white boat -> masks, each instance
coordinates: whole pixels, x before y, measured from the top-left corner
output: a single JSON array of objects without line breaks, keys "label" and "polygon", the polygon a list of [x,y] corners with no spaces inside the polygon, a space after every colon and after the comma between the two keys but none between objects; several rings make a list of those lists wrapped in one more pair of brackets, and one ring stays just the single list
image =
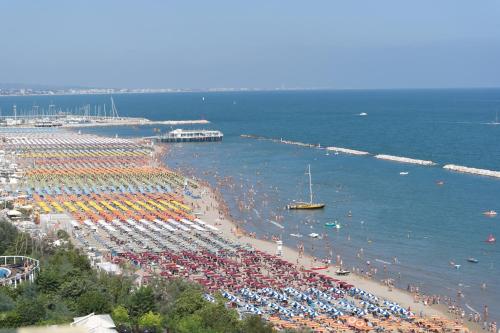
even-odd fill
[{"label": "white boat", "polygon": [[407,175],[410,173],[406,171],[403,171],[398,174],[403,175]]},{"label": "white boat", "polygon": [[350,274],[350,271],[342,269],[337,270],[335,273],[337,274],[335,275],[345,276]]},{"label": "white boat", "polygon": [[313,200],[313,195],[311,173],[311,169],[309,164],[307,173],[309,180],[309,187],[310,201],[308,202],[294,202],[288,205],[287,204],[287,209],[300,210],[305,210],[322,209],[325,207],[325,203],[314,203]]},{"label": "white boat", "polygon": [[291,233],[290,236],[298,238],[302,238],[304,236],[300,234]]},{"label": "white boat", "polygon": [[483,215],[491,217],[493,217],[497,215],[497,212],[493,210],[489,210],[491,211],[487,211],[483,213]]},{"label": "white boat", "polygon": [[367,116],[368,114],[364,112],[362,112],[358,115],[361,116]]},{"label": "white boat", "polygon": [[316,233],[311,233],[310,232],[309,237],[314,238],[319,238],[320,235]]},{"label": "white boat", "polygon": [[500,125],[500,122],[498,116],[498,112],[496,112],[496,115],[495,120],[487,124],[492,125]]}]

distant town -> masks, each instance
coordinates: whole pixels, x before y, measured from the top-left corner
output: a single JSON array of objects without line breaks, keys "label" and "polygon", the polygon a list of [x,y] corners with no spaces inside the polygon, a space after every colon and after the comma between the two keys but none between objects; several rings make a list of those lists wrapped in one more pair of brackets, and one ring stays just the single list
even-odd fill
[{"label": "distant town", "polygon": [[152,93],[164,93],[187,92],[213,92],[236,91],[253,91],[276,90],[293,90],[304,89],[302,88],[284,88],[284,87],[272,89],[256,88],[217,88],[195,89],[167,88],[63,88],[35,87],[21,86],[23,87],[15,86],[9,87],[8,85],[4,84],[0,86],[0,96],[37,96],[74,95],[84,95],[107,94],[129,94]]}]

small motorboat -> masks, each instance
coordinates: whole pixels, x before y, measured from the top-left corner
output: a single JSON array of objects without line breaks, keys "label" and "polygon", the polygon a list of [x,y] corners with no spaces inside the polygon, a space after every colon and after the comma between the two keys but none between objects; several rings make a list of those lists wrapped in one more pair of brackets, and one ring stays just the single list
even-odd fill
[{"label": "small motorboat", "polygon": [[311,233],[310,232],[309,237],[314,238],[319,238],[320,235],[316,233]]},{"label": "small motorboat", "polygon": [[482,214],[489,217],[493,217],[497,215],[497,212],[493,210],[490,210],[485,212]]},{"label": "small motorboat", "polygon": [[340,269],[335,272],[336,275],[345,276],[350,274],[350,271],[342,269]]},{"label": "small motorboat", "polygon": [[329,222],[325,223],[325,226],[328,227],[332,227],[336,229],[340,229],[341,227],[341,225],[336,221],[334,222]]},{"label": "small motorboat", "polygon": [[350,210],[347,215],[347,217],[352,217],[352,213]]},{"label": "small motorboat", "polygon": [[314,271],[320,270],[324,270],[329,268],[330,267],[326,265],[324,266],[311,267],[311,270],[316,270]]},{"label": "small motorboat", "polygon": [[290,236],[298,238],[302,238],[303,236],[303,235],[296,233],[298,234],[292,233],[291,232]]},{"label": "small motorboat", "polygon": [[365,112],[361,112],[360,114],[359,112],[359,116],[365,116],[369,115]]},{"label": "small motorboat", "polygon": [[471,257],[470,256],[467,260],[468,262],[473,263],[478,263],[479,261],[478,259]]},{"label": "small motorboat", "polygon": [[493,234],[490,234],[486,240],[487,243],[495,243],[496,241],[496,239]]},{"label": "small motorboat", "polygon": [[406,171],[403,171],[398,174],[403,175],[407,175],[410,173]]},{"label": "small motorboat", "polygon": [[444,181],[440,180],[441,181],[437,181],[436,183],[439,187],[440,186],[444,185]]}]

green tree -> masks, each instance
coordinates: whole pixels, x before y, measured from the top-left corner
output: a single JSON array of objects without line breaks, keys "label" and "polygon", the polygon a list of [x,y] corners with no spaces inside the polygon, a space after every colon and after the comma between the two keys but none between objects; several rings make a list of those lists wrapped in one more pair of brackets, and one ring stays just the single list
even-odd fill
[{"label": "green tree", "polygon": [[203,299],[202,293],[198,290],[194,289],[188,289],[180,294],[175,302],[170,315],[171,315],[172,319],[181,318],[188,315],[192,314],[201,309],[209,302]]},{"label": "green tree", "polygon": [[112,317],[115,323],[122,325],[124,324],[128,324],[130,323],[130,319],[128,311],[124,306],[120,305],[116,307],[115,307],[112,312]]},{"label": "green tree", "polygon": [[21,232],[16,232],[14,239],[10,243],[6,249],[4,250],[4,254],[13,255],[24,255],[28,256],[33,254],[33,246],[34,242],[28,234]]},{"label": "green tree", "polygon": [[195,314],[191,314],[178,320],[173,327],[169,327],[176,333],[207,333],[207,330],[204,328],[202,319],[199,315]]},{"label": "green tree", "polygon": [[142,328],[154,331],[158,331],[161,329],[162,325],[162,318],[160,314],[152,313],[154,312],[150,311],[141,316],[138,321],[139,326]]},{"label": "green tree", "polygon": [[7,312],[4,314],[0,315],[0,327],[3,328],[16,328],[21,326],[22,322],[22,321],[21,317],[17,311],[9,311],[11,312]]},{"label": "green tree", "polygon": [[252,316],[246,317],[242,322],[240,326],[241,326],[240,331],[242,333],[271,333],[276,332],[273,328],[271,324],[263,320],[260,316],[254,315]]},{"label": "green tree", "polygon": [[197,313],[202,319],[203,326],[207,328],[211,329],[215,332],[222,333],[226,333],[237,332],[239,322],[238,321],[238,313],[233,309],[227,309],[224,303],[220,302],[214,303],[206,302],[203,307]]},{"label": "green tree", "polygon": [[0,312],[6,312],[11,310],[15,307],[15,303],[14,300],[6,293],[2,291],[4,290],[0,290]]},{"label": "green tree", "polygon": [[134,292],[133,292],[129,299],[127,307],[130,315],[133,321],[136,322],[144,314],[155,310],[155,302],[153,292],[151,287],[141,287]]},{"label": "green tree", "polygon": [[112,303],[117,304],[126,304],[127,301],[133,289],[133,280],[128,277],[111,275],[102,273],[97,276],[96,286],[97,284],[101,289],[106,291],[110,295]]},{"label": "green tree", "polygon": [[0,255],[3,255],[6,251],[14,242],[18,234],[18,232],[14,225],[4,220],[0,221]]},{"label": "green tree", "polygon": [[36,282],[41,292],[50,293],[57,292],[61,284],[62,280],[61,276],[58,271],[49,265],[49,267],[45,267],[41,271],[36,280]]},{"label": "green tree", "polygon": [[57,231],[57,238],[63,240],[69,240],[69,236],[68,233],[64,230],[61,229]]},{"label": "green tree", "polygon": [[92,313],[101,314],[108,313],[111,309],[111,305],[109,299],[107,295],[97,291],[88,291],[78,298],[77,305],[77,310],[80,315],[86,315]]},{"label": "green tree", "polygon": [[150,279],[150,285],[152,286],[155,299],[156,304],[157,302],[157,312],[163,315],[168,315],[171,311],[176,301],[182,293],[188,290],[197,290],[201,292],[201,286],[192,282],[185,280],[180,279],[169,280],[165,280],[162,276],[157,276]]},{"label": "green tree", "polygon": [[34,299],[24,299],[18,300],[16,306],[15,311],[19,315],[20,321],[20,326],[24,326],[33,325],[39,321],[44,320],[46,313],[46,308],[44,303],[38,298]]},{"label": "green tree", "polygon": [[92,282],[87,279],[80,277],[76,277],[71,280],[65,282],[61,284],[59,293],[62,297],[70,299],[75,299],[81,296],[85,292],[90,290],[94,287]]}]

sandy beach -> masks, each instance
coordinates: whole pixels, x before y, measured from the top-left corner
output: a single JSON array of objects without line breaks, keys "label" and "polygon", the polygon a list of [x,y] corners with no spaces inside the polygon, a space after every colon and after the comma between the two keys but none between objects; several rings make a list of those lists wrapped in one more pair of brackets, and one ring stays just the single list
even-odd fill
[{"label": "sandy beach", "polygon": [[[186,200],[203,219],[214,223],[226,238],[244,244],[249,244],[254,248],[272,255],[277,255],[277,244],[273,241],[257,238],[249,234],[233,220],[220,192],[213,188],[205,181],[196,178],[195,182],[199,187],[191,191],[202,199],[194,199],[186,196]],[[322,274],[338,278],[361,289],[365,290],[381,298],[396,302],[412,311],[418,315],[422,315],[427,317],[434,316],[444,317],[462,324],[473,332],[481,331],[481,327],[477,324],[468,321],[448,311],[448,306],[444,303],[439,304],[427,305],[422,301],[416,299],[415,294],[395,287],[389,287],[382,282],[352,272],[346,276],[339,277],[335,273],[340,267],[334,264],[329,264],[328,269],[321,270]],[[306,252],[301,255],[297,249],[282,246],[282,258],[297,265],[298,269],[309,269],[325,265],[318,261]],[[162,154],[167,153],[162,150]]]}]

